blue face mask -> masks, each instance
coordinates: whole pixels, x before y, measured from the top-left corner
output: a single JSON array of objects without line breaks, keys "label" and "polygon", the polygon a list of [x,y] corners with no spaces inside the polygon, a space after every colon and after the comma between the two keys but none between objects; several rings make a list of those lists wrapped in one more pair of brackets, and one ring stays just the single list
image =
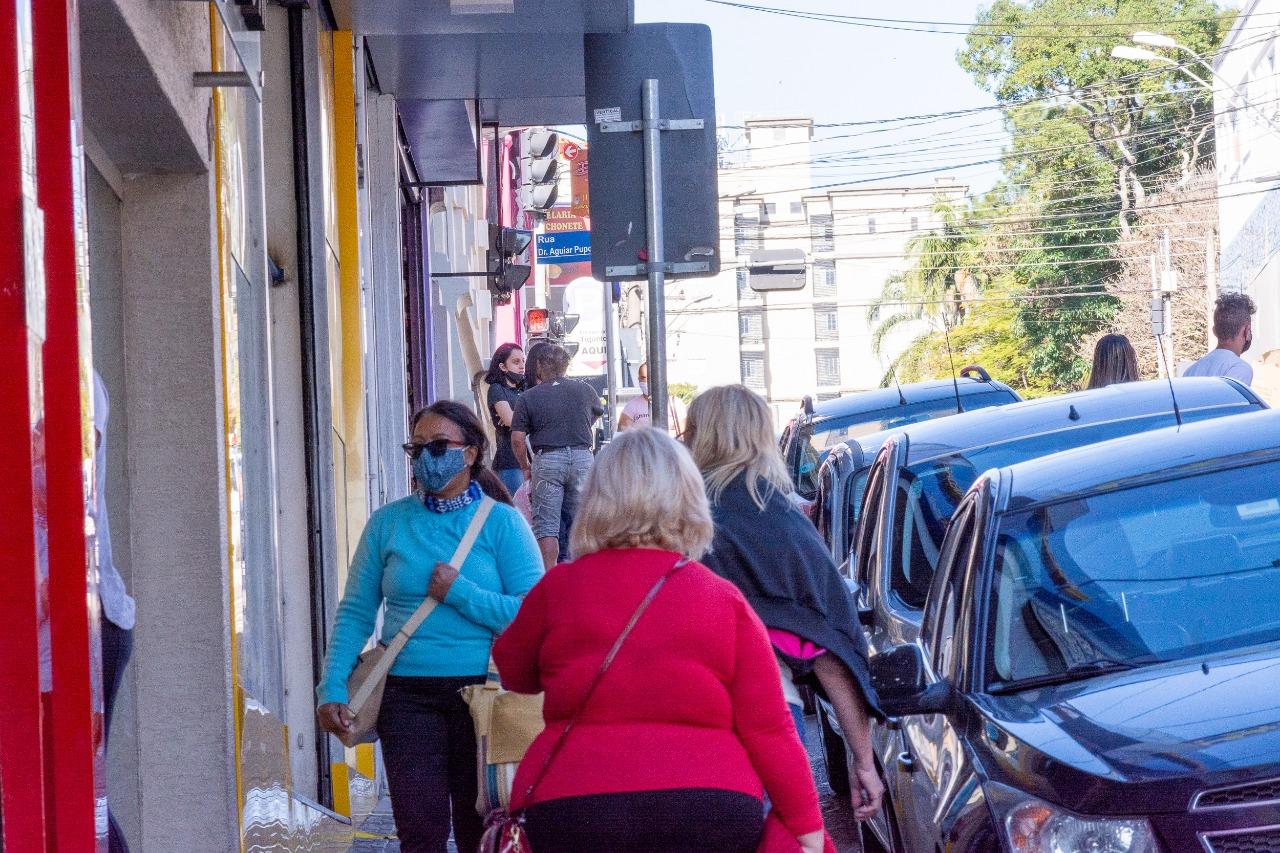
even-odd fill
[{"label": "blue face mask", "polygon": [[443,490],[456,476],[467,467],[463,448],[450,448],[441,456],[434,456],[425,449],[412,461],[412,469],[414,477],[420,488],[427,494],[436,494]]}]

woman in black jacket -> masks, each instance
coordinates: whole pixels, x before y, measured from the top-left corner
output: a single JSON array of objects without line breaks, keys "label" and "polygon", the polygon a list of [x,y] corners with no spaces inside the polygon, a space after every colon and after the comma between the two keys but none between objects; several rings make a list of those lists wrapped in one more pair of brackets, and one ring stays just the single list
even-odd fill
[{"label": "woman in black jacket", "polygon": [[852,804],[859,819],[869,819],[879,808],[884,788],[875,765],[870,733],[871,718],[882,716],[870,684],[867,646],[852,597],[812,523],[790,501],[791,482],[774,438],[771,413],[764,400],[743,385],[713,387],[696,398],[690,408],[684,437],[706,482],[716,533],[704,564],[739,587],[769,630],[777,656],[784,690],[803,736],[803,718],[796,681],[820,688],[830,700],[853,754]]}]

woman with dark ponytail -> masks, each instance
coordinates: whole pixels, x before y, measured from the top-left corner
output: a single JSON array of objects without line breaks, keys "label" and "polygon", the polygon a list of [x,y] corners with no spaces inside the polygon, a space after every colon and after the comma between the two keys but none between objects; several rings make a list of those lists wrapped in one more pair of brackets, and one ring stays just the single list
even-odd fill
[{"label": "woman with dark ponytail", "polygon": [[[411,441],[406,444],[416,486],[415,494],[382,507],[371,516],[356,550],[338,610],[318,693],[320,725],[336,735],[351,729],[347,682],[374,627],[379,609],[386,604],[380,640],[389,643],[427,596],[440,602],[405,645],[388,676],[377,723],[399,839],[404,853],[445,853],[451,826],[460,850],[477,850],[483,826],[476,810],[477,789],[476,744],[470,714],[458,691],[463,687],[484,682],[492,643],[514,618],[523,597],[543,575],[541,555],[527,523],[510,502],[508,491],[484,462],[488,443],[481,423],[468,407],[453,401],[439,401],[414,416]],[[495,502],[467,558],[457,567],[447,564],[481,506],[490,498]]]}]

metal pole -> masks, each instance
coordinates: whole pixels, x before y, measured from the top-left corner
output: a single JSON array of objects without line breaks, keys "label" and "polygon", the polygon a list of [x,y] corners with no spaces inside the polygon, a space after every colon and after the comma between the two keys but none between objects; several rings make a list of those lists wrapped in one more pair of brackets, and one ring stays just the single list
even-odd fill
[{"label": "metal pole", "polygon": [[660,430],[668,426],[667,404],[665,294],[665,260],[660,129],[659,80],[649,79],[642,83],[642,111],[646,201],[648,296],[648,366],[652,425]]},{"label": "metal pole", "polygon": [[605,440],[611,440],[616,430],[618,373],[618,363],[615,357],[615,351],[617,343],[614,326],[615,312],[612,297],[614,284],[606,281],[603,285],[603,308],[607,385],[607,411],[605,421]]}]

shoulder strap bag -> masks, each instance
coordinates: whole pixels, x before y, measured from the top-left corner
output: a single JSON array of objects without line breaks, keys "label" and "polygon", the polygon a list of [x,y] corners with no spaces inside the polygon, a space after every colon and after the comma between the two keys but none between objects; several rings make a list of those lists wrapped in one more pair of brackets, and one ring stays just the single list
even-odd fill
[{"label": "shoulder strap bag", "polygon": [[[339,738],[348,748],[378,740],[376,726],[387,675],[404,646],[437,606],[438,602],[427,595],[423,602],[410,617],[389,644],[379,643],[361,655],[348,681],[349,700],[348,705],[352,715],[352,728]],[[449,562],[456,569],[461,569],[493,508],[496,501],[486,495],[481,500],[476,512]]]},{"label": "shoulder strap bag", "polygon": [[[603,660],[580,704],[558,737],[529,786],[525,789],[524,800],[529,803],[536,789],[545,777],[552,763],[560,751],[567,737],[581,716],[624,643],[635,627],[641,617],[665,584],[675,573],[688,564],[689,560],[682,558],[671,569],[658,579],[638,606]],[[501,809],[494,809],[487,817],[479,853],[533,853],[524,828],[525,818],[524,811],[509,813]]]}]

